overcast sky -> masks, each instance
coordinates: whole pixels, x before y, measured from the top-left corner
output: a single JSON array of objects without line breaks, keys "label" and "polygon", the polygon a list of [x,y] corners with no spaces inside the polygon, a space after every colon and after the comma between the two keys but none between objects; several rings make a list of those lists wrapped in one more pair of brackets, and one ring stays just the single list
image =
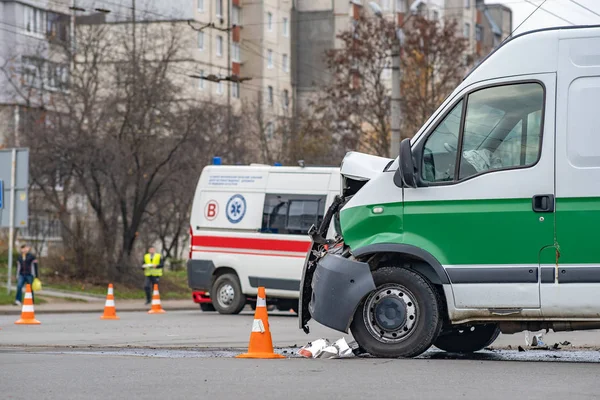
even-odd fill
[{"label": "overcast sky", "polygon": [[[586,25],[595,24],[600,25],[600,16],[593,13],[600,14],[600,0],[546,0],[542,7],[533,14],[527,20],[515,33],[519,33],[535,29],[557,26],[574,25]],[[543,0],[486,0],[487,4],[497,3],[501,3],[511,8],[513,12],[513,29],[520,25],[536,8],[539,5],[543,3]],[[586,7],[594,12],[587,10],[581,6]]]}]

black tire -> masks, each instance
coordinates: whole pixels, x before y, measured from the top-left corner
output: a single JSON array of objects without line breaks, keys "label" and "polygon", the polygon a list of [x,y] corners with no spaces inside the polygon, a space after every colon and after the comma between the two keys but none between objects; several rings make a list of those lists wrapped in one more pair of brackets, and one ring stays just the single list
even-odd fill
[{"label": "black tire", "polygon": [[[245,306],[246,298],[242,292],[240,283],[238,277],[234,274],[225,274],[218,277],[214,282],[210,291],[212,304],[220,314],[239,314]],[[229,298],[225,299],[225,295],[221,296],[221,290],[229,291]]]},{"label": "black tire", "polygon": [[216,311],[216,310],[213,304],[209,303],[200,303],[200,307],[203,312],[212,312]]},{"label": "black tire", "polygon": [[[362,300],[356,310],[350,327],[352,334],[358,345],[371,355],[378,357],[414,357],[426,351],[438,337],[442,327],[441,302],[438,292],[432,284],[421,275],[405,268],[383,267],[373,272],[373,278],[377,289]],[[405,306],[404,322],[396,327],[394,333],[386,332],[386,336],[393,335],[398,331],[401,338],[395,336],[384,341],[383,334],[375,335],[369,329],[384,329],[377,326],[374,309],[365,310],[365,306],[380,297],[373,297],[378,293],[384,293],[381,297],[397,303],[399,298]],[[370,323],[366,322],[365,318],[373,318]],[[410,330],[408,327],[410,323],[408,318],[413,321]],[[409,315],[409,306],[414,312]],[[389,287],[393,291],[387,291]]]},{"label": "black tire", "polygon": [[456,353],[472,353],[490,346],[496,339],[501,331],[496,324],[483,324],[481,325],[474,325],[469,327],[455,328],[446,332],[442,332],[434,343],[436,347],[447,352]]}]

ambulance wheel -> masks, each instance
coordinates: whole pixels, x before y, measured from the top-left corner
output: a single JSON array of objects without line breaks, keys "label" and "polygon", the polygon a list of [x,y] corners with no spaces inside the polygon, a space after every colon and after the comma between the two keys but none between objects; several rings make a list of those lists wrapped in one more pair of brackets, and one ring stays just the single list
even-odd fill
[{"label": "ambulance wheel", "polygon": [[443,332],[434,343],[436,347],[447,352],[456,353],[471,353],[485,348],[492,344],[501,332],[496,324],[483,324],[466,327],[455,328],[447,332]]},{"label": "ambulance wheel", "polygon": [[214,305],[210,303],[202,303],[201,302],[200,307],[203,312],[212,312],[216,311]]},{"label": "ambulance wheel", "polygon": [[358,345],[371,355],[378,357],[414,357],[426,351],[438,337],[442,326],[442,320],[440,310],[441,301],[437,291],[433,285],[419,274],[405,268],[383,267],[373,272],[373,277],[376,289],[367,295],[358,306],[351,324],[351,332]]},{"label": "ambulance wheel", "polygon": [[242,292],[240,283],[238,277],[233,274],[225,274],[218,277],[213,284],[210,293],[211,293],[212,303],[217,311],[221,314],[237,314],[241,312],[245,305],[246,299]]}]

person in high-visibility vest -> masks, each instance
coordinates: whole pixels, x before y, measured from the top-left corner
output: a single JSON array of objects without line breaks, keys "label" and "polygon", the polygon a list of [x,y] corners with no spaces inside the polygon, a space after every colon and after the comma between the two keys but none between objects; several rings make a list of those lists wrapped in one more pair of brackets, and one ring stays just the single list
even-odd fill
[{"label": "person in high-visibility vest", "polygon": [[159,282],[160,278],[163,274],[163,264],[162,260],[161,255],[157,253],[154,247],[150,247],[144,257],[143,265],[145,277],[145,283],[144,288],[146,296],[146,305],[150,304],[151,302],[153,286]]}]

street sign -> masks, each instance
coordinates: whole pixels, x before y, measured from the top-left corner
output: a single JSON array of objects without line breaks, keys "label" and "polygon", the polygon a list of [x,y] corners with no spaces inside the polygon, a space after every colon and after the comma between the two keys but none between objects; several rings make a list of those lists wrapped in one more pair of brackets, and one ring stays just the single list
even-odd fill
[{"label": "street sign", "polygon": [[[29,150],[20,148],[16,150],[16,159],[14,203],[14,227],[19,228],[25,228],[28,224],[28,203],[29,165]],[[1,190],[0,201],[2,205],[0,207],[4,212],[0,213],[0,228],[5,227],[10,227],[10,222],[11,194],[12,186],[11,182],[12,174],[12,149],[2,149],[0,152],[0,181],[5,182]]]},{"label": "street sign", "polygon": [[0,213],[0,227],[8,227],[9,231],[7,281],[7,293],[10,294],[11,290],[11,281],[13,258],[13,250],[15,242],[15,227],[27,227],[28,219],[28,195],[29,173],[29,149],[12,149],[0,150],[0,181],[9,182],[9,188],[5,191],[4,185],[2,185],[1,192],[2,205],[7,205],[9,212],[4,212]]}]

